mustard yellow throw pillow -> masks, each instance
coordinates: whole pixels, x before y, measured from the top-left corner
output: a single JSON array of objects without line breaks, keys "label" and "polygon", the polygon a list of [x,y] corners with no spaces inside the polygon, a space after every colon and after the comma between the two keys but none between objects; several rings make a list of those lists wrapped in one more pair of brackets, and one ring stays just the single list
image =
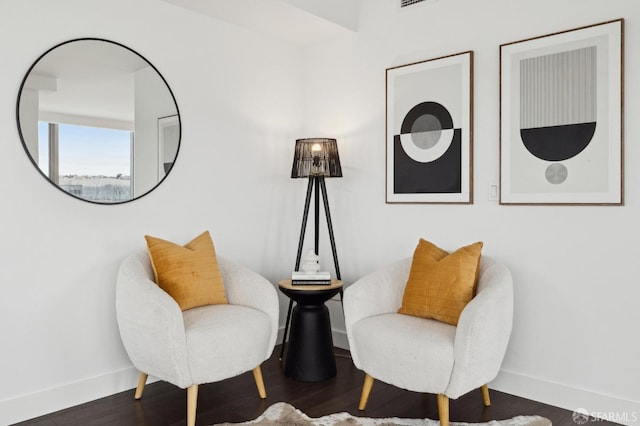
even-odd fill
[{"label": "mustard yellow throw pillow", "polygon": [[184,246],[147,235],[145,237],[155,277],[156,283],[175,300],[183,311],[199,306],[228,303],[226,298],[223,280],[218,265],[214,246],[209,233],[207,230]]},{"label": "mustard yellow throw pillow", "polygon": [[476,287],[480,260],[483,243],[479,242],[463,247],[450,254],[446,251],[421,238],[415,250],[408,280],[404,291],[402,305],[398,313],[425,318],[430,318],[450,324],[457,325],[460,314],[466,305],[474,296]]}]

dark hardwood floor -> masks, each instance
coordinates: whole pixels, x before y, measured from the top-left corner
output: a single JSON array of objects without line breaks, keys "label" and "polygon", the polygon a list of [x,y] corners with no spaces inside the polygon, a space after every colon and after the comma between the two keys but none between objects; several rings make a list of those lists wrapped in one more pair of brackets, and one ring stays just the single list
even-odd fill
[{"label": "dark hardwood floor", "polygon": [[[359,416],[375,417],[438,418],[436,396],[410,392],[376,381],[372,390],[366,412],[357,410],[364,374],[353,366],[347,352],[336,349],[338,374],[335,378],[321,382],[298,382],[284,376],[278,357],[280,349],[277,345],[271,358],[264,363],[262,368],[268,396],[265,401],[259,398],[251,372],[220,382],[200,386],[197,413],[197,425],[210,425],[223,422],[239,422],[253,419],[261,414],[271,404],[281,401],[288,402],[312,417],[317,417],[343,411]],[[143,399],[135,401],[131,390],[20,423],[21,426],[45,426],[70,425],[93,426],[107,425],[156,426],[185,425],[186,421],[186,391],[165,382],[157,382],[146,386]],[[549,418],[555,426],[576,426],[572,419],[572,412],[548,405],[491,390],[492,407],[484,407],[479,389],[450,402],[450,421],[469,422],[483,422],[495,419],[504,419],[519,415],[539,415]],[[597,426],[613,425],[614,423],[598,421]]]}]

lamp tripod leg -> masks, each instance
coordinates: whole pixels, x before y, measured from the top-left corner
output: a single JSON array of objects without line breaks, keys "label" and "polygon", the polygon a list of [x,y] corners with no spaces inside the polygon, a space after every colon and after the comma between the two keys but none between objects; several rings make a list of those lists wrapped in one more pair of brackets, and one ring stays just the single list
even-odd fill
[{"label": "lamp tripod leg", "polygon": [[[314,180],[311,176],[309,180],[306,194],[304,210],[300,235],[295,266],[294,270],[298,272],[300,264],[301,257],[308,217],[310,202],[313,188]],[[282,360],[283,356],[288,333],[292,311],[293,306],[293,302],[290,298],[285,327],[282,339],[280,357],[280,361]]]},{"label": "lamp tripod leg", "polygon": [[336,274],[336,278],[341,281],[341,275],[338,260],[333,229],[329,206],[326,187],[324,177],[319,177],[320,189],[321,189],[324,207],[327,223],[330,241]]},{"label": "lamp tripod leg", "polygon": [[284,353],[286,339],[288,332],[292,312],[293,304],[293,300],[291,299],[290,298],[287,316],[283,336],[280,353],[279,360],[282,361]]},{"label": "lamp tripod leg", "polygon": [[315,178],[311,177],[310,176],[307,188],[304,210],[302,223],[295,265],[295,270],[298,271],[300,264],[304,240],[308,217],[310,204],[314,181]]},{"label": "lamp tripod leg", "polygon": [[[325,182],[323,177],[319,178],[320,183],[320,187],[322,192],[325,214],[326,219],[328,228],[334,263],[334,265],[336,272],[336,276],[338,280],[341,280],[341,275],[338,260],[333,229],[330,212]],[[340,297],[341,306],[344,316],[343,293],[343,289],[341,288],[339,293]]]}]

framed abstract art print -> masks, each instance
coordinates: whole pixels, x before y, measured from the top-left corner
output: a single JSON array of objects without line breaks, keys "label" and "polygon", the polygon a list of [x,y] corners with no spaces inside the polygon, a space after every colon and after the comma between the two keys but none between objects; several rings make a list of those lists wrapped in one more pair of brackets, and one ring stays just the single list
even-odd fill
[{"label": "framed abstract art print", "polygon": [[623,19],[603,23],[501,45],[500,50],[500,204],[607,205],[623,205]]},{"label": "framed abstract art print", "polygon": [[472,155],[473,121],[472,112],[473,90],[473,51],[460,53],[386,69],[386,203],[472,203]]}]

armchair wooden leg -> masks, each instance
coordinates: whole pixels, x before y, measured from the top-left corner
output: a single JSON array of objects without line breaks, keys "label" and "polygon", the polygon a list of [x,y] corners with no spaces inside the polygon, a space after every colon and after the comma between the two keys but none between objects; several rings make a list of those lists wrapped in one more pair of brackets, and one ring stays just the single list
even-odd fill
[{"label": "armchair wooden leg", "polygon": [[481,388],[482,395],[485,407],[489,407],[491,404],[488,385],[484,384]]},{"label": "armchair wooden leg", "polygon": [[449,399],[446,395],[442,394],[438,394],[437,397],[438,409],[440,422],[440,426],[449,426]]},{"label": "armchair wooden leg", "polygon": [[135,393],[135,399],[138,400],[142,397],[143,391],[148,377],[149,376],[145,373],[140,372],[139,378],[137,386]]},{"label": "armchair wooden leg", "polygon": [[198,385],[194,384],[187,389],[187,426],[195,426],[196,414],[197,405],[198,389]]},{"label": "armchair wooden leg", "polygon": [[366,407],[371,390],[374,383],[374,378],[366,373],[365,377],[359,405],[359,410],[363,411]]},{"label": "armchair wooden leg", "polygon": [[258,365],[257,367],[253,369],[254,380],[255,380],[258,391],[259,394],[261,399],[265,399],[267,396],[262,374],[260,365],[259,367]]}]

